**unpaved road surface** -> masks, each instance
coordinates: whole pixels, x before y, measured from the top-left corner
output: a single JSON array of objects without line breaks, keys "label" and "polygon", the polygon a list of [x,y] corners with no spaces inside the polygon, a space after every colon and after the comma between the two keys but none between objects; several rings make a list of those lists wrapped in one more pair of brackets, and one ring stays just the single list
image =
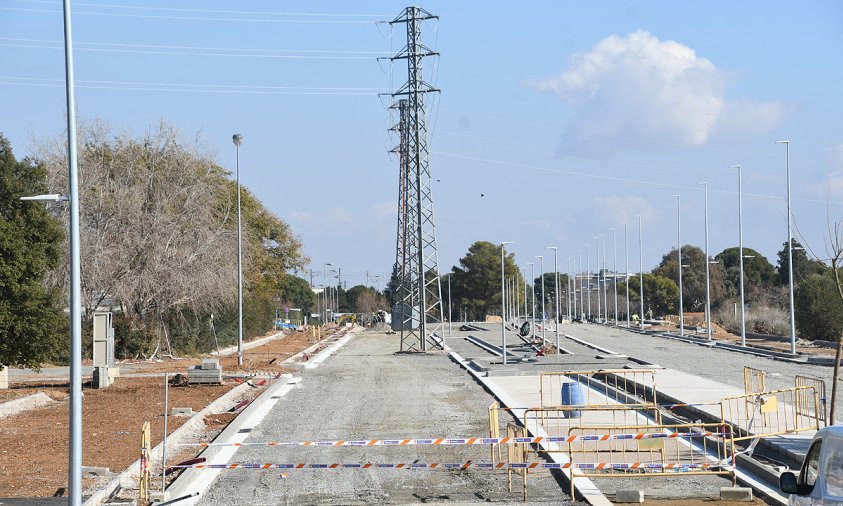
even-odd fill
[{"label": "unpaved road surface", "polygon": [[[442,351],[421,355],[397,354],[398,336],[365,332],[358,335],[317,369],[303,372],[302,386],[286,395],[251,434],[246,442],[395,438],[483,436],[488,434],[487,409],[493,398]],[[506,472],[477,470],[419,470],[381,469],[287,470],[283,478],[280,470],[241,470],[224,470],[203,498],[202,504],[399,504],[429,502],[490,502],[521,503],[520,480],[512,493],[507,492]],[[232,462],[245,463],[305,462],[310,463],[360,463],[489,461],[489,447],[476,446],[325,447],[249,446],[239,449]],[[568,497],[548,471],[538,471],[529,475],[529,502],[564,504]]]}]

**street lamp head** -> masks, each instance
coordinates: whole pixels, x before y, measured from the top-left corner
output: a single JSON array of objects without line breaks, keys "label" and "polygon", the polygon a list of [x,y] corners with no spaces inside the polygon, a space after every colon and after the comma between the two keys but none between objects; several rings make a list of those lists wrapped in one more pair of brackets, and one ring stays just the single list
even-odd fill
[{"label": "street lamp head", "polygon": [[69,201],[70,197],[66,195],[58,194],[46,194],[42,195],[39,195],[23,197],[20,197],[19,200],[24,201],[37,201],[56,202]]},{"label": "street lamp head", "polygon": [[555,246],[547,246],[546,249],[550,249],[556,251],[557,251],[558,248]]},{"label": "street lamp head", "polygon": [[680,195],[676,194],[675,194],[671,196],[675,198],[680,198]]},{"label": "street lamp head", "polygon": [[735,164],[737,165],[730,165],[729,168],[736,168],[741,169],[741,165],[739,164]]},{"label": "street lamp head", "polygon": [[779,143],[788,144],[790,143],[790,140],[781,140],[777,141],[774,141],[774,143],[779,144]]},{"label": "street lamp head", "polygon": [[702,181],[700,182],[696,183],[699,185],[707,185],[707,181]]},{"label": "street lamp head", "polygon": [[510,244],[514,244],[514,242],[512,241],[504,241],[499,244],[502,246]]},{"label": "street lamp head", "polygon": [[239,147],[241,144],[243,140],[243,136],[240,134],[235,134],[232,136],[232,140],[235,145]]}]

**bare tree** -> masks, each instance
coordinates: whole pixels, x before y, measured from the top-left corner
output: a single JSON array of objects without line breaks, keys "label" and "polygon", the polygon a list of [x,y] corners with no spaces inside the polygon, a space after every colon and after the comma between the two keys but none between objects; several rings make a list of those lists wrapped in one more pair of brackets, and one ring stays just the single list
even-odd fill
[{"label": "bare tree", "polygon": [[[840,270],[843,265],[843,219],[837,221],[832,225],[830,215],[827,219],[828,223],[828,234],[826,246],[830,257],[832,273],[839,297],[843,302],[843,280],[841,276]],[[843,354],[843,336],[838,335],[833,374],[832,377],[832,388],[829,419],[834,423],[839,379],[841,354]]]}]

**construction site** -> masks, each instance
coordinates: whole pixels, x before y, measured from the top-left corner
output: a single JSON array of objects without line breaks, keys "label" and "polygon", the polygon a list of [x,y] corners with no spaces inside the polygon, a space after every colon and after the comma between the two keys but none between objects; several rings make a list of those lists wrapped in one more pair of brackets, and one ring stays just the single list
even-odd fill
[{"label": "construction site", "polygon": [[[705,251],[683,264],[680,202],[677,195],[676,245],[653,272],[645,273],[642,232],[643,210],[623,213],[624,269],[618,266],[616,227],[594,237],[595,262],[564,233],[558,246],[546,246],[522,272],[506,248],[514,242],[476,242],[453,269],[442,269],[435,216],[429,141],[436,121],[430,106],[440,92],[428,62],[438,58],[438,15],[413,5],[376,26],[387,26],[401,43],[385,57],[312,50],[284,53],[283,58],[367,58],[389,67],[390,89],[375,94],[384,104],[398,200],[387,204],[395,232],[389,232],[389,286],[380,291],[380,276],[366,270],[364,283],[340,305],[343,269],[324,261],[320,286],[296,277],[298,285],[280,283],[312,265],[286,223],[257,222],[269,232],[253,241],[265,255],[249,265],[248,285],[265,276],[266,313],[275,312],[272,332],[245,337],[239,166],[242,134],[235,134],[237,211],[237,293],[215,306],[178,314],[190,339],[182,355],[175,353],[162,316],[153,304],[135,314],[133,333],[145,325],[159,336],[150,358],[118,358],[114,316],[130,307],[96,286],[97,303],[80,316],[78,236],[70,265],[70,343],[66,366],[47,363],[0,368],[0,505],[202,505],[491,503],[504,504],[661,504],[666,506],[791,504],[794,498],[783,485],[814,450],[813,437],[841,421],[840,336],[797,336],[793,257],[806,252],[791,233],[789,140],[787,146],[787,234],[778,269],[743,271],[757,252],[744,250],[741,220],[739,245],[713,257],[708,250],[708,187],[705,183]],[[354,240],[333,240],[337,229],[349,229],[340,209],[327,209],[338,218],[320,230],[324,218],[308,216],[310,227],[331,239],[329,255],[339,256],[377,244],[379,230],[355,231]],[[817,270],[804,278],[826,283],[823,298],[843,297],[839,266],[843,259],[843,225],[838,225],[837,257],[802,263]],[[283,23],[366,23],[350,12],[330,21],[310,12]],[[627,224],[638,219],[639,273],[630,269]],[[511,214],[531,212],[533,186],[511,206]],[[357,88],[284,89],[309,94],[359,93]],[[213,316],[228,318],[224,346],[218,342]],[[77,204],[77,196],[49,195],[21,198]],[[449,195],[462,203],[486,187],[474,186]],[[283,290],[303,292],[313,306],[295,305]],[[288,263],[281,259],[282,235],[295,244]],[[490,209],[473,201],[463,204],[483,220]],[[566,204],[560,191],[548,199],[554,215]],[[718,282],[719,311],[727,316],[714,318],[712,279]],[[260,12],[210,11],[201,15],[259,16]],[[523,221],[506,233],[536,236]],[[567,270],[557,265],[561,248],[580,248],[569,251]],[[90,342],[82,340],[82,320],[90,320]],[[593,201],[596,215],[614,199]],[[201,245],[202,251],[218,248],[216,236]],[[745,312],[755,312],[756,327],[747,327]],[[250,92],[267,94],[270,87],[254,86]],[[497,180],[483,172],[479,185]],[[314,199],[333,204],[327,193]],[[843,461],[828,459],[827,470]],[[228,57],[232,48],[215,48]]]}]

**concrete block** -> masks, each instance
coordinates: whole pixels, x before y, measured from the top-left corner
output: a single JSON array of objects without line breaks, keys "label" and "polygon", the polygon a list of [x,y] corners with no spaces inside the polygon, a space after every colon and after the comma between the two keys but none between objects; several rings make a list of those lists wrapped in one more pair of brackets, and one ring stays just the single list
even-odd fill
[{"label": "concrete block", "polygon": [[619,490],[616,492],[615,503],[644,503],[644,495],[643,491],[639,490],[629,489],[624,490]]},{"label": "concrete block", "polygon": [[170,500],[170,495],[169,491],[163,492],[163,493],[159,491],[155,492],[150,492],[149,497],[150,502],[154,504],[155,503],[160,503],[165,502]]},{"label": "concrete block", "polygon": [[203,359],[201,366],[201,370],[215,370],[219,369],[219,359],[210,358],[212,359]]},{"label": "concrete block", "polygon": [[0,389],[9,389],[9,371],[7,367],[3,366],[4,367],[0,367]]},{"label": "concrete block", "polygon": [[192,408],[188,407],[175,407],[171,409],[171,416],[192,416],[193,412]]},{"label": "concrete block", "polygon": [[720,487],[720,500],[743,501],[753,501],[753,492],[751,488],[745,487]]},{"label": "concrete block", "polygon": [[93,382],[94,388],[107,388],[112,384],[113,380],[109,373],[109,367],[95,367],[93,374]]},{"label": "concrete block", "polygon": [[89,466],[82,466],[82,477],[97,477],[106,476],[110,472],[109,468],[105,467]]}]

